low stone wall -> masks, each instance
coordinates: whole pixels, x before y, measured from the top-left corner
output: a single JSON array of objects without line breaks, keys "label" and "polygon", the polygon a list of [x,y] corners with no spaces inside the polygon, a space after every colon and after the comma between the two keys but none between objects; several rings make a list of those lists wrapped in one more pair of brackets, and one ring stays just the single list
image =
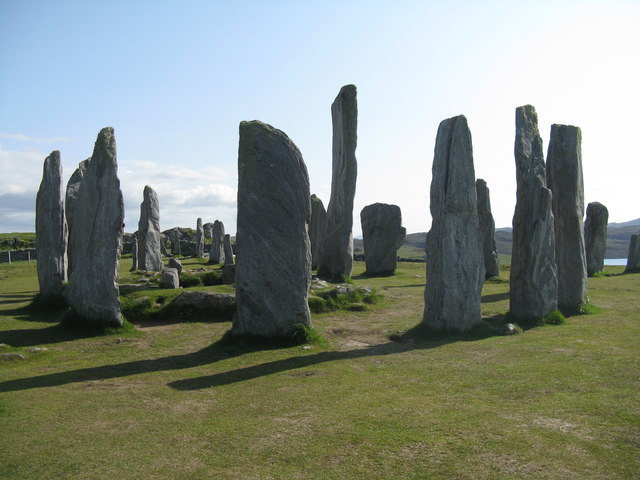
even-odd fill
[{"label": "low stone wall", "polygon": [[4,251],[0,251],[0,263],[9,263],[17,261],[27,261],[36,259],[36,249],[19,249],[21,250]]}]

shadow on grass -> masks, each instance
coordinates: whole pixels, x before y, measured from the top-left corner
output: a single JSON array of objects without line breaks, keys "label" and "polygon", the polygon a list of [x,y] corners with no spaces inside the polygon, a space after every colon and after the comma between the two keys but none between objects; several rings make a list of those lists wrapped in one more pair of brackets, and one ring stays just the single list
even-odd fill
[{"label": "shadow on grass", "polygon": [[509,299],[510,295],[508,291],[503,293],[493,294],[483,295],[481,298],[481,302],[484,303],[492,303],[501,301]]},{"label": "shadow on grass", "polygon": [[384,289],[405,288],[413,288],[420,287],[424,288],[426,284],[424,283],[420,283],[418,284],[398,285],[388,285],[380,288],[381,290]]}]

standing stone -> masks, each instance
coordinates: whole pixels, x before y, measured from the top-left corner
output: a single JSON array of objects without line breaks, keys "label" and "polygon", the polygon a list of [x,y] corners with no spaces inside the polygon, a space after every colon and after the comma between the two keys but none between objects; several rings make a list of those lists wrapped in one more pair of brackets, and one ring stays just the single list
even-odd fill
[{"label": "standing stone", "polygon": [[596,273],[604,270],[604,262],[606,247],[608,216],[608,209],[602,204],[598,202],[593,202],[588,204],[586,212],[586,220],[584,226],[584,234],[586,255],[587,273],[590,277]]},{"label": "standing stone", "polygon": [[225,263],[225,256],[224,241],[225,231],[223,222],[217,220],[212,224],[211,239],[209,261],[210,263],[219,264]]},{"label": "standing stone", "polygon": [[236,269],[237,316],[233,319],[233,335],[249,334],[264,337],[288,337],[300,327],[311,325],[308,297],[311,278],[311,257],[308,227],[311,211],[308,173],[300,151],[285,133],[259,121],[240,122],[239,156],[238,160],[237,229],[238,255]]},{"label": "standing stone", "polygon": [[130,270],[134,271],[139,270],[138,252],[139,248],[138,236],[138,232],[134,232],[133,236],[132,245],[132,269]]},{"label": "standing stone", "polygon": [[353,261],[353,240],[352,236],[353,208],[356,187],[357,167],[355,152],[357,144],[357,93],[355,85],[345,85],[340,91],[331,107],[333,126],[332,167],[332,175],[331,194],[327,212],[326,232],[322,244],[322,256],[318,270],[318,275],[332,280],[341,280],[342,276],[351,277]]},{"label": "standing stone", "polygon": [[162,288],[171,289],[175,289],[179,288],[179,273],[177,269],[173,268],[164,268],[162,271],[161,284]]},{"label": "standing stone", "polygon": [[169,254],[166,248],[166,244],[167,238],[165,235],[161,234],[160,239],[160,250],[162,257],[166,257],[170,255]]},{"label": "standing stone", "polygon": [[483,254],[485,269],[485,278],[498,277],[500,274],[498,256],[495,240],[495,222],[491,211],[490,192],[484,179],[476,179],[477,206],[479,223],[483,250]]},{"label": "standing stone", "polygon": [[311,218],[309,226],[309,235],[311,244],[312,260],[312,269],[317,269],[321,258],[321,249],[323,240],[326,233],[326,218],[327,214],[324,206],[322,200],[314,194],[311,197]]},{"label": "standing stone", "polygon": [[67,255],[67,277],[70,278],[73,268],[73,252],[71,248],[74,226],[74,214],[80,185],[90,159],[90,158],[80,162],[78,167],[74,172],[67,183],[65,201],[65,212],[68,234],[67,246],[68,244]]},{"label": "standing stone", "polygon": [[558,281],[555,257],[555,245],[554,222],[551,204],[552,200],[552,193],[546,186],[546,178],[542,139],[539,134],[537,116],[534,106],[527,105],[516,108],[516,135],[514,151],[515,155],[517,186],[517,198],[513,222],[513,237],[510,282],[510,311],[515,318],[529,320],[542,318],[557,309]]},{"label": "standing stone", "polygon": [[587,295],[587,278],[586,257],[583,228],[584,206],[584,193],[581,154],[581,132],[578,127],[565,125],[552,125],[547,158],[547,184],[552,193],[552,208],[554,219],[556,261],[558,277],[558,306],[561,310],[569,312],[576,311],[585,300]]},{"label": "standing stone", "polygon": [[169,259],[168,263],[168,267],[175,269],[178,273],[179,274],[183,271],[183,266],[179,259],[173,257]]},{"label": "standing stone", "polygon": [[231,243],[231,238],[229,234],[225,234],[223,238],[224,258],[224,265],[234,265],[234,260],[233,249]]},{"label": "standing stone", "polygon": [[213,226],[214,224],[210,222],[203,224],[203,228],[204,236],[205,240],[211,240],[212,238]]},{"label": "standing stone", "polygon": [[235,283],[235,274],[236,266],[234,260],[233,249],[231,243],[231,238],[229,234],[224,235],[224,254],[225,252],[223,271],[223,283],[228,285]]},{"label": "standing stone", "polygon": [[195,243],[195,254],[196,258],[204,258],[204,232],[203,228],[202,219],[198,217],[197,221],[197,225]]},{"label": "standing stone", "polygon": [[61,295],[64,283],[67,279],[67,227],[61,190],[62,169],[59,151],[53,151],[44,161],[42,180],[36,198],[36,234],[37,272],[41,296],[57,296]]},{"label": "standing stone", "polygon": [[628,256],[627,263],[625,271],[627,273],[635,273],[640,272],[640,230],[632,235],[630,240]]},{"label": "standing stone", "polygon": [[154,271],[158,272],[163,270],[161,247],[162,239],[162,235],[160,231],[159,214],[159,203],[157,193],[148,185],[144,187],[143,196],[143,201],[140,206],[140,216],[138,228],[138,248],[137,257],[138,263],[137,270]]},{"label": "standing stone", "polygon": [[182,255],[180,240],[181,240],[181,234],[180,229],[176,227],[176,228],[171,229],[169,236],[172,243],[172,255]]},{"label": "standing stone", "polygon": [[366,267],[366,274],[371,275],[388,275],[394,273],[397,267],[397,250],[402,246],[407,230],[402,226],[401,208],[395,205],[376,203],[371,205],[364,207],[360,214],[363,237]]},{"label": "standing stone", "polygon": [[424,296],[425,300],[423,323],[431,329],[443,331],[466,331],[481,322],[481,294],[485,273],[480,232],[478,220],[471,134],[465,117],[461,115],[443,121],[439,124],[434,154],[430,199],[432,225],[426,240],[427,279]]}]

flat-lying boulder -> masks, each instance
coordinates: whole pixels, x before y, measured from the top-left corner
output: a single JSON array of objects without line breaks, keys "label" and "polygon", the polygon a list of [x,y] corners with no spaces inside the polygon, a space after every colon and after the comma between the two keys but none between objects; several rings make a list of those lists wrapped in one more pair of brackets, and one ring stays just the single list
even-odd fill
[{"label": "flat-lying boulder", "polygon": [[187,291],[182,293],[173,300],[172,307],[187,307],[195,311],[204,312],[215,312],[228,313],[234,309],[236,304],[236,299],[234,294],[216,293],[201,291]]}]

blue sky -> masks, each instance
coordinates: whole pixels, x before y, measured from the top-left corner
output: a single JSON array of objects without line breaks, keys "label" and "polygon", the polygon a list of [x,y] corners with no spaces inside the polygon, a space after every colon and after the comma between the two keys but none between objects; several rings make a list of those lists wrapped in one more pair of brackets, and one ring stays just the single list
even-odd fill
[{"label": "blue sky", "polygon": [[331,177],[331,104],[341,86],[353,82],[358,88],[359,115],[358,150],[359,173],[354,212],[354,235],[360,234],[359,210],[377,201],[400,205],[408,232],[427,231],[430,225],[428,198],[436,130],[441,119],[465,113],[473,135],[476,176],[488,182],[497,227],[510,226],[515,202],[514,109],[529,102],[536,107],[546,150],[551,123],[573,124],[582,127],[586,202],[600,201],[609,207],[611,221],[624,221],[640,217],[634,190],[640,170],[635,142],[640,104],[640,2],[627,1],[595,2],[582,1],[524,2],[334,1],[112,1],[0,0],[0,232],[33,231],[35,198],[45,157],[54,149],[60,150],[67,180],[80,161],[90,156],[97,133],[104,126],[115,127],[121,185],[125,199],[127,232],[136,230],[144,184],[157,190],[161,207],[161,227],[195,226],[197,216],[206,221],[223,220],[228,232],[235,232],[238,122],[257,118],[284,131],[300,148],[309,169],[312,192],[328,203]]}]

